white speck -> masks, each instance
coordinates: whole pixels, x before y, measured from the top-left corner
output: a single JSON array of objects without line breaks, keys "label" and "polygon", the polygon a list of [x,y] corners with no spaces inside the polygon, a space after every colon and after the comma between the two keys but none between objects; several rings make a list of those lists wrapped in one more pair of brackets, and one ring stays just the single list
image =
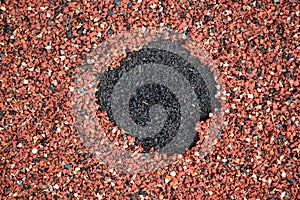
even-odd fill
[{"label": "white speck", "polygon": [[253,94],[248,94],[248,98],[252,99],[253,98]]},{"label": "white speck", "polygon": [[59,126],[57,129],[58,134],[59,133],[61,132],[61,128]]},{"label": "white speck", "polygon": [[47,73],[49,77],[52,75],[52,70],[49,70],[48,68],[48,73]]},{"label": "white speck", "polygon": [[51,17],[51,14],[48,12],[47,11],[46,17],[49,18]]},{"label": "white speck", "polygon": [[34,67],[27,69],[31,72],[34,71]]},{"label": "white speck", "polygon": [[81,168],[77,167],[75,169],[76,173],[78,171],[80,171],[80,169]]},{"label": "white speck", "polygon": [[102,200],[103,198],[103,196],[98,193],[97,192],[96,197],[99,199],[97,200]]},{"label": "white speck", "polygon": [[142,4],[142,0],[138,0],[139,5],[141,2]]},{"label": "white speck", "polygon": [[228,124],[228,121],[224,121],[224,124],[227,128]]},{"label": "white speck", "polygon": [[28,80],[25,79],[23,82],[25,85],[28,84]]},{"label": "white speck", "polygon": [[281,200],[282,199],[285,197],[286,193],[287,192],[283,191],[280,196]]},{"label": "white speck", "polygon": [[284,170],[281,175],[284,179],[286,176],[286,174]]},{"label": "white speck", "polygon": [[41,10],[44,11],[49,7],[40,7]]},{"label": "white speck", "polygon": [[152,9],[154,9],[158,6],[154,3],[150,5],[151,10]]},{"label": "white speck", "polygon": [[[38,38],[42,38],[43,34],[43,32],[40,33],[35,36]],[[45,48],[46,48],[46,47],[45,46]]]},{"label": "white speck", "polygon": [[174,177],[175,175],[176,177],[176,173],[177,172],[173,171],[169,174]]},{"label": "white speck", "polygon": [[27,63],[26,62],[22,62],[21,65],[22,67],[26,67],[27,65]]},{"label": "white speck", "polygon": [[74,87],[70,86],[69,85],[69,89],[72,93],[74,91]]},{"label": "white speck", "polygon": [[58,184],[56,184],[52,187],[55,189],[59,189],[59,188]]},{"label": "white speck", "polygon": [[38,151],[38,149],[34,148],[32,150],[33,155],[34,153],[35,155]]},{"label": "white speck", "polygon": [[57,86],[58,83],[56,79],[54,79],[51,83],[55,86]]},{"label": "white speck", "polygon": [[165,183],[167,183],[171,181],[167,178],[165,178]]}]

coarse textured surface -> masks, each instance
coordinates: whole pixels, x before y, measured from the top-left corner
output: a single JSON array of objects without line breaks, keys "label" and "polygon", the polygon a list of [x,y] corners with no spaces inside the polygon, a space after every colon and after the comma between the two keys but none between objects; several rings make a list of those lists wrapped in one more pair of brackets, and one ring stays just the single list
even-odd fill
[{"label": "coarse textured surface", "polygon": [[[62,197],[131,199],[145,198],[168,199],[300,199],[299,192],[300,171],[299,164],[299,123],[300,119],[299,92],[299,2],[295,1],[280,3],[264,1],[213,2],[146,0],[131,1],[127,0],[105,1],[14,1],[2,0],[0,4],[0,60],[0,139],[1,157],[0,174],[1,178],[0,191],[1,199],[12,199],[17,197],[39,199],[58,199]],[[133,29],[143,26],[163,26],[188,33],[209,52],[222,77],[225,81],[227,107],[223,132],[213,153],[203,158],[197,155],[197,146],[184,154],[185,162],[172,165],[165,169],[149,173],[136,174],[116,172],[96,160],[78,140],[73,124],[71,98],[77,66],[81,64],[93,45],[122,30]],[[203,129],[209,128],[202,123]]]}]

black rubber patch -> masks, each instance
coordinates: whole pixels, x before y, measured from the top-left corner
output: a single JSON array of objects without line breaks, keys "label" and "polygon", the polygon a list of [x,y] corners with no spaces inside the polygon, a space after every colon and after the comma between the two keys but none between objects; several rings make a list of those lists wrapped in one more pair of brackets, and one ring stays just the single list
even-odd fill
[{"label": "black rubber patch", "polygon": [[[178,54],[165,50],[153,48],[144,48],[135,52],[128,52],[126,58],[122,59],[118,68],[110,69],[103,73],[99,74],[99,83],[97,87],[98,91],[96,92],[97,102],[100,106],[99,110],[107,112],[108,119],[116,124],[111,105],[111,99],[114,88],[122,76],[137,66],[142,66],[146,64],[158,64],[163,65],[167,68],[172,68],[185,77],[188,82],[197,96],[198,101],[199,113],[200,113],[198,121],[204,121],[209,118],[209,113],[212,112],[211,97],[207,86],[200,72],[190,63]],[[155,150],[158,148],[162,148],[166,145],[172,142],[172,140],[178,133],[179,127],[181,123],[181,107],[175,94],[163,85],[154,83],[152,84],[147,84],[140,87],[135,91],[136,95],[131,96],[129,103],[129,109],[128,111],[132,120],[139,126],[145,126],[152,121],[149,111],[153,105],[161,105],[168,115],[163,128],[152,136],[144,138],[136,138],[137,143],[141,142],[144,152],[148,152],[153,146]],[[188,132],[192,133],[193,141],[189,147],[193,147],[199,139],[193,126]],[[169,77],[165,77],[167,80]]]}]

